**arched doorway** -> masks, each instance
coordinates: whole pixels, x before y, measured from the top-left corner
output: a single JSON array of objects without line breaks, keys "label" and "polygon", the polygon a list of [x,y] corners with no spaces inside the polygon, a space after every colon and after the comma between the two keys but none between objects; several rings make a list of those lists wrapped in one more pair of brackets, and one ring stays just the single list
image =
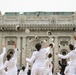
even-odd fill
[{"label": "arched doorway", "polygon": [[[14,55],[14,50],[13,49],[9,49],[7,52],[7,54],[13,53]],[[13,56],[12,54],[11,56]]]}]

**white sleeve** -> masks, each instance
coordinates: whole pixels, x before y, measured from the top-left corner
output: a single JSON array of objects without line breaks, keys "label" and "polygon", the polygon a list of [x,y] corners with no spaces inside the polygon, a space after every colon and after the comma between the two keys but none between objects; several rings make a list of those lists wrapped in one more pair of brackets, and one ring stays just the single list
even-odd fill
[{"label": "white sleeve", "polygon": [[4,57],[4,56],[6,52],[6,47],[3,47],[3,51],[0,56],[3,57]]},{"label": "white sleeve", "polygon": [[3,70],[8,66],[9,62],[7,61],[6,60],[4,64],[0,69],[1,70]]},{"label": "white sleeve", "polygon": [[17,57],[19,51],[18,51],[16,47],[15,49],[14,52],[15,50],[14,55],[12,59],[14,60],[18,58]]},{"label": "white sleeve", "polygon": [[50,69],[52,72],[52,68],[53,66],[51,62],[50,62],[51,63],[50,65]]},{"label": "white sleeve", "polygon": [[19,73],[19,75],[22,75],[22,69]]},{"label": "white sleeve", "polygon": [[46,49],[46,53],[49,53],[47,54],[51,53],[50,48],[51,47],[46,47],[48,48],[44,48]]},{"label": "white sleeve", "polygon": [[64,74],[67,75],[68,67],[67,65],[64,71]]},{"label": "white sleeve", "polygon": [[71,52],[66,55],[58,54],[58,57],[64,59],[70,58],[72,54],[72,52]]},{"label": "white sleeve", "polygon": [[18,52],[17,48],[13,51],[15,51],[14,56],[15,57],[17,57]]},{"label": "white sleeve", "polygon": [[45,59],[44,66],[44,67],[48,67],[49,61],[48,63],[48,59]]},{"label": "white sleeve", "polygon": [[26,61],[30,63],[33,63],[35,61],[36,57],[36,55],[34,51],[33,54],[31,58],[29,59],[30,58],[26,58]]},{"label": "white sleeve", "polygon": [[26,74],[28,71],[28,65],[29,67],[28,62],[25,69]]}]

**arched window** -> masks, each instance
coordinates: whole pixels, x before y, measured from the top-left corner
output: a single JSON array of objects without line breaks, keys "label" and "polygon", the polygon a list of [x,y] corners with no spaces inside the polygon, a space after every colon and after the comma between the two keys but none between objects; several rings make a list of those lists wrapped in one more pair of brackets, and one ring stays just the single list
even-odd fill
[{"label": "arched window", "polygon": [[14,50],[13,49],[9,49],[7,52],[7,54],[10,54],[10,52],[13,53],[13,54],[10,55],[13,56],[14,53]]}]

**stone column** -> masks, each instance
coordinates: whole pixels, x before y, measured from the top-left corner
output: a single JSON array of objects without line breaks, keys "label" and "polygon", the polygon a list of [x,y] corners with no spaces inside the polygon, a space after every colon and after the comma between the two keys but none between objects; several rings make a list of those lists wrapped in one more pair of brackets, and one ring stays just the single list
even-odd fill
[{"label": "stone column", "polygon": [[[54,55],[54,73],[55,73],[55,72],[58,67],[58,55],[57,57],[56,52],[58,52],[58,38],[59,37],[55,36],[55,42]],[[54,74],[54,75],[55,75],[55,74]]]},{"label": "stone column", "polygon": [[[20,51],[21,49],[21,38],[19,36],[17,39],[17,47]],[[18,62],[20,65],[20,56],[21,52],[19,52],[18,55],[17,60],[18,58]]]},{"label": "stone column", "polygon": [[23,37],[22,40],[22,64],[25,65],[26,61],[25,63],[26,59],[26,37]]},{"label": "stone column", "polygon": [[71,44],[75,45],[74,44],[74,36],[71,36]]}]

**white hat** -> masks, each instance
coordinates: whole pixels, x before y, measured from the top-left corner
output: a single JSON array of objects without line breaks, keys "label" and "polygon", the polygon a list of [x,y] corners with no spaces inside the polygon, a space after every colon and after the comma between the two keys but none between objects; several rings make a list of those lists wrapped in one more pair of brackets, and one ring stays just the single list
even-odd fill
[{"label": "white hat", "polygon": [[52,44],[53,44],[53,49],[55,47],[55,43],[53,42],[49,43]]}]

